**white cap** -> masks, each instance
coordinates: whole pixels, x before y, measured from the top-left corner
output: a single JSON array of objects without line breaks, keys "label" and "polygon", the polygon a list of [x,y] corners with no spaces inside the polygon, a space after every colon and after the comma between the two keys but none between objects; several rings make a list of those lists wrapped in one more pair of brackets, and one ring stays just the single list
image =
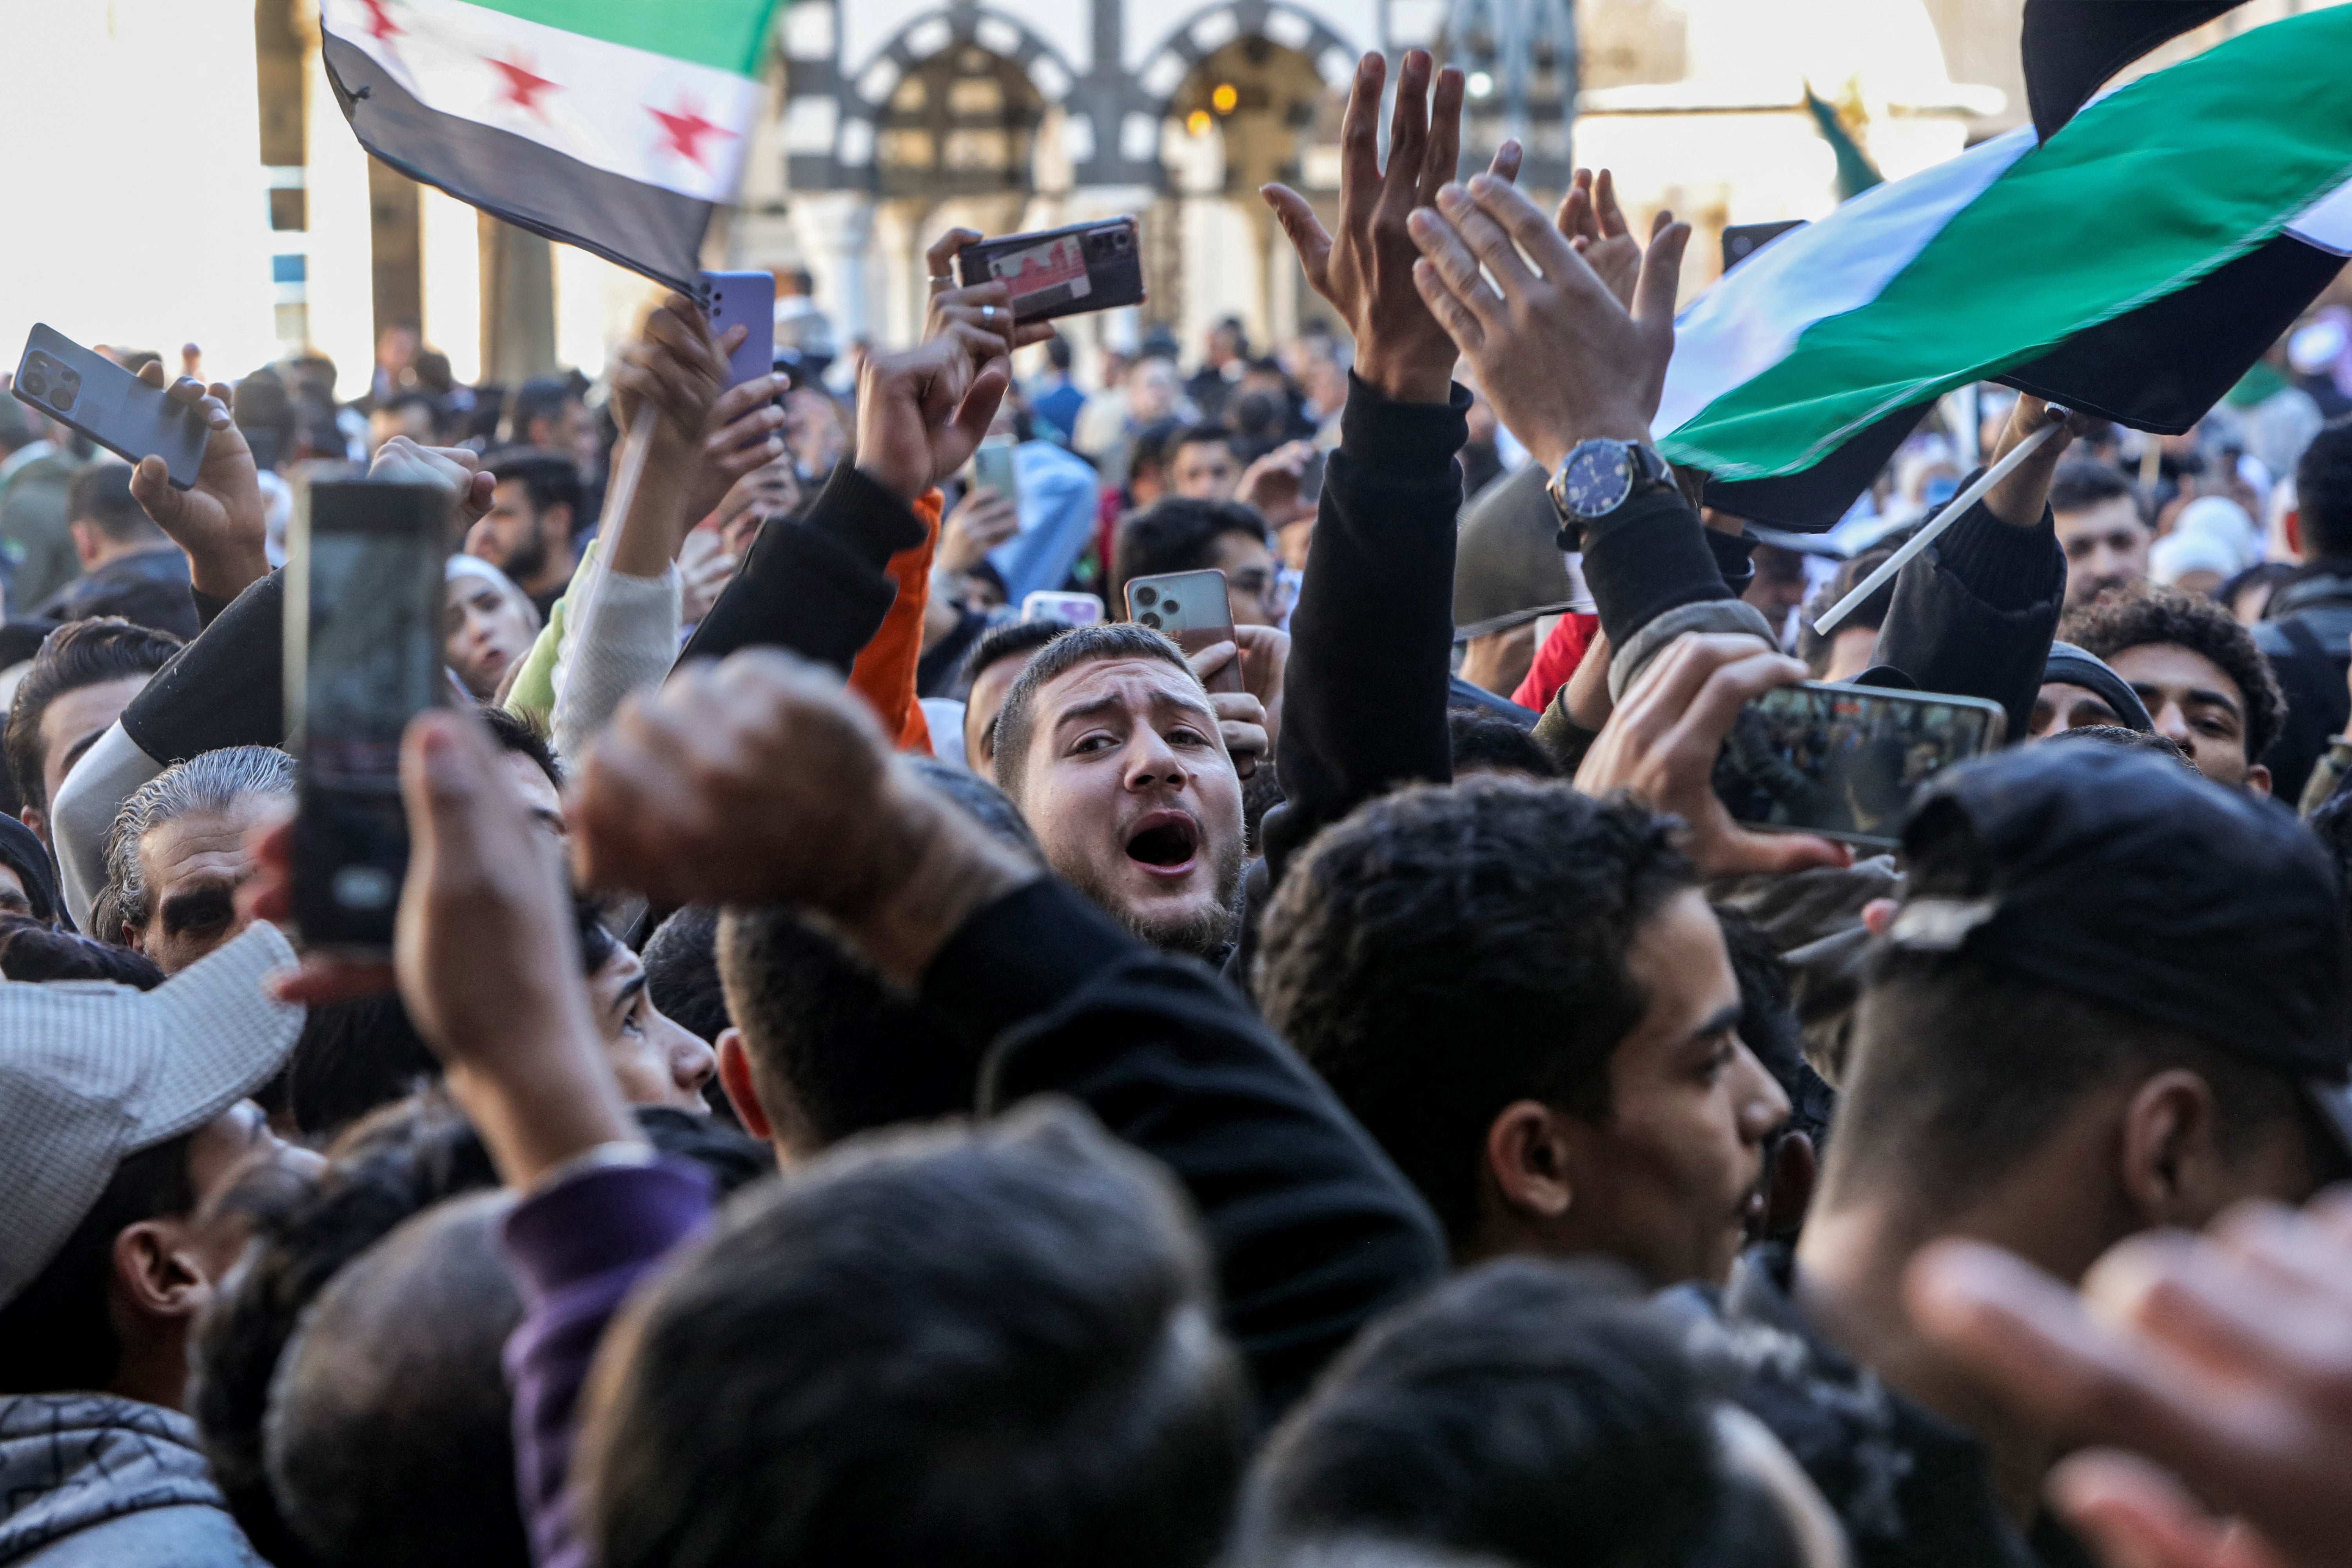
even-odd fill
[{"label": "white cap", "polygon": [[0,984],[0,1305],[7,1302],[40,1274],[99,1199],[124,1158],[202,1126],[268,1081],[291,1051],[305,1019],[302,1006],[278,1003],[263,989],[264,977],[296,959],[289,941],[267,921],[256,921],[247,931],[150,992],[106,983]]}]

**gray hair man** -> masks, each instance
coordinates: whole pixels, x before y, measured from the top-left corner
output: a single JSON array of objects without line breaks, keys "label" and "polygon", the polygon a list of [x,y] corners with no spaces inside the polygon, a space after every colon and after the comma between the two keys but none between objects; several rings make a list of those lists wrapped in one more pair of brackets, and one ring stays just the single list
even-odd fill
[{"label": "gray hair man", "polygon": [[250,873],[247,835],[291,802],[296,784],[296,767],[289,755],[270,747],[243,746],[202,752],[140,785],[120,807],[106,842],[106,883],[94,903],[91,930],[104,938],[121,942],[152,959],[167,974],[176,973],[220,946],[245,928],[236,908],[235,892]]}]

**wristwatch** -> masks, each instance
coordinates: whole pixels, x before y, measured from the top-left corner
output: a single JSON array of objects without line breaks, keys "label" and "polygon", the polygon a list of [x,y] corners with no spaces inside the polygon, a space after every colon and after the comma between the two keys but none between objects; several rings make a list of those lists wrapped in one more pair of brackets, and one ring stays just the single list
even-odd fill
[{"label": "wristwatch", "polygon": [[1592,438],[1580,442],[1567,454],[1547,485],[1547,492],[1561,521],[1564,535],[1580,536],[1585,526],[1612,513],[1640,495],[1673,486],[1672,474],[1664,458],[1647,444],[1608,438]]}]

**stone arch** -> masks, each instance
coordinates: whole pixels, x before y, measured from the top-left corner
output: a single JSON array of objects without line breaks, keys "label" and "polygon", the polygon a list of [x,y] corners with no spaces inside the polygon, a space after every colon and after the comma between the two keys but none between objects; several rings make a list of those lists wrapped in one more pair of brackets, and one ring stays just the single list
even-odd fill
[{"label": "stone arch", "polygon": [[961,0],[951,7],[913,17],[840,86],[836,158],[844,169],[863,169],[869,184],[875,181],[877,141],[891,113],[891,104],[902,83],[940,58],[963,49],[981,48],[1018,70],[1045,106],[1059,105],[1077,84],[1078,76],[1056,48],[1015,16]]},{"label": "stone arch", "polygon": [[1279,0],[1218,0],[1183,19],[1147,55],[1133,79],[1140,110],[1160,117],[1168,113],[1174,99],[1202,61],[1227,44],[1246,37],[1261,37],[1311,58],[1328,86],[1338,88],[1348,83],[1361,51],[1312,12]]}]

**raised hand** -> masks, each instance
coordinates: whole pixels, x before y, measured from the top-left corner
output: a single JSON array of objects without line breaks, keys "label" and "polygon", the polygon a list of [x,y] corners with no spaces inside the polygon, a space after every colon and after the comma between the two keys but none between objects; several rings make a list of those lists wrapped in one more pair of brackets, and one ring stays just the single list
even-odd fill
[{"label": "raised hand", "polygon": [[926,340],[945,335],[953,325],[961,324],[1003,337],[1007,351],[1046,341],[1056,335],[1051,321],[1034,321],[1015,325],[1012,315],[1010,286],[999,279],[965,288],[955,283],[955,258],[965,247],[984,237],[976,231],[960,226],[945,233],[926,253],[929,297],[923,336]]},{"label": "raised hand", "polygon": [[1258,510],[1271,527],[1279,529],[1315,515],[1315,507],[1302,500],[1302,485],[1305,470],[1317,456],[1313,444],[1300,439],[1282,444],[1256,458],[1243,471],[1234,499]]},{"label": "raised hand", "polygon": [[860,368],[857,409],[856,468],[870,479],[910,502],[962,465],[987,433],[1012,378],[1008,354],[1003,336],[960,321],[949,322],[942,335],[906,352],[869,355]]},{"label": "raised hand", "polygon": [[974,571],[992,550],[1013,537],[1021,526],[1017,506],[1012,500],[984,487],[968,492],[944,520],[935,559],[936,569],[958,577]]},{"label": "raised hand", "polygon": [[[2021,528],[2038,528],[2059,460],[2073,440],[2101,429],[2107,422],[2094,416],[2064,414],[2061,432],[2026,458],[1987,493],[1984,504],[1997,519]],[[1997,462],[2043,425],[2056,422],[2063,413],[2040,397],[2021,394],[1987,462]]]},{"label": "raised hand", "polygon": [[698,528],[688,531],[677,562],[681,574],[681,621],[688,626],[698,623],[713,605],[740,564],[739,557],[728,550],[718,530]]},{"label": "raised hand", "polygon": [[2352,1562],[2352,1488],[2344,1484],[2343,1456],[2352,1449],[2352,1194],[2338,1189],[2297,1212],[2264,1203],[2233,1209],[2201,1236],[2155,1231],[2118,1243],[2085,1276],[2079,1294],[2012,1255],[1975,1242],[1944,1241],[1922,1251],[1906,1279],[1906,1303],[1923,1335],[1961,1362],[1975,1379],[2064,1442],[2116,1445],[2073,1453],[2051,1476],[2051,1499],[2113,1568],[2337,1568]]},{"label": "raised hand", "polygon": [[1660,212],[1640,267],[1630,311],[1558,227],[1507,182],[1481,174],[1465,185],[1446,184],[1433,205],[1415,209],[1409,221],[1423,258],[1414,267],[1414,281],[1431,310],[1475,367],[1482,389],[1504,423],[1546,468],[1554,467],[1578,441],[1596,437],[1647,441],[1674,343],[1674,305],[1688,226]]},{"label": "raised hand", "polygon": [[611,374],[614,416],[624,433],[635,427],[638,408],[648,401],[658,410],[657,434],[699,453],[711,411],[727,382],[727,351],[740,343],[748,328],[738,325],[715,339],[699,307],[675,292],[648,316],[641,337],[620,349]]},{"label": "raised hand", "polygon": [[495,474],[480,468],[479,458],[468,448],[425,447],[403,435],[389,438],[378,447],[369,468],[370,478],[394,482],[436,484],[453,496],[452,542],[462,540],[468,528],[489,510],[497,481]]},{"label": "raised hand", "polygon": [[[164,459],[152,455],[140,460],[130,480],[132,493],[152,520],[189,556],[193,588],[218,599],[230,599],[270,572],[266,552],[266,511],[251,448],[230,416],[232,391],[226,384],[205,384],[191,377],[181,377],[165,393],[172,401],[199,410],[208,429],[205,449],[193,486],[184,492],[171,486]],[[165,377],[160,362],[151,362],[138,374],[149,388],[163,388]]]},{"label": "raised hand", "polygon": [[1234,627],[1234,640],[1214,644],[1188,656],[1188,663],[1203,681],[1237,659],[1244,689],[1239,692],[1210,692],[1210,702],[1219,720],[1221,736],[1239,777],[1252,778],[1260,761],[1273,756],[1278,744],[1283,710],[1284,685],[1291,642],[1289,634],[1273,626],[1249,626]]},{"label": "raised hand", "polygon": [[894,758],[870,709],[828,672],[774,649],[754,649],[680,669],[659,689],[632,698],[591,750],[572,784],[567,808],[576,867],[585,885],[633,889],[672,902],[796,903],[823,912],[888,976],[909,983],[974,909],[1034,876],[1036,869],[921,784]]},{"label": "raised hand", "polygon": [[[1418,295],[1412,279],[1416,253],[1406,222],[1414,208],[1427,205],[1457,171],[1464,78],[1455,67],[1437,71],[1432,94],[1433,57],[1417,48],[1405,55],[1391,121],[1388,167],[1379,165],[1377,121],[1386,68],[1382,55],[1369,52],[1360,59],[1341,127],[1342,180],[1338,233],[1326,233],[1305,197],[1284,184],[1269,184],[1261,190],[1297,249],[1310,285],[1339,310],[1356,342],[1356,374],[1385,395],[1397,401],[1444,403],[1449,395],[1455,345]],[[1506,183],[1516,176],[1521,156],[1517,142],[1507,142],[1496,152],[1490,174]]]},{"label": "raised hand", "polygon": [[1630,310],[1643,254],[1642,243],[1633,237],[1617,197],[1612,171],[1578,169],[1554,223],[1616,299]]},{"label": "raised hand", "polygon": [[1843,867],[1851,863],[1850,852],[1836,843],[1807,836],[1755,832],[1737,825],[1712,787],[1714,764],[1743,704],[1764,692],[1806,679],[1806,667],[1749,635],[1722,634],[1686,636],[1653,661],[1610,714],[1575,777],[1577,790],[1597,797],[1626,791],[1654,811],[1679,816],[1688,830],[1685,848],[1705,878],[1758,872],[1781,874],[1813,867]]},{"label": "raised hand", "polygon": [[722,509],[734,487],[748,475],[762,468],[786,451],[782,433],[788,416],[775,400],[787,391],[790,377],[779,374],[755,377],[722,392],[707,416],[701,455],[685,511],[689,521],[699,521]]}]

